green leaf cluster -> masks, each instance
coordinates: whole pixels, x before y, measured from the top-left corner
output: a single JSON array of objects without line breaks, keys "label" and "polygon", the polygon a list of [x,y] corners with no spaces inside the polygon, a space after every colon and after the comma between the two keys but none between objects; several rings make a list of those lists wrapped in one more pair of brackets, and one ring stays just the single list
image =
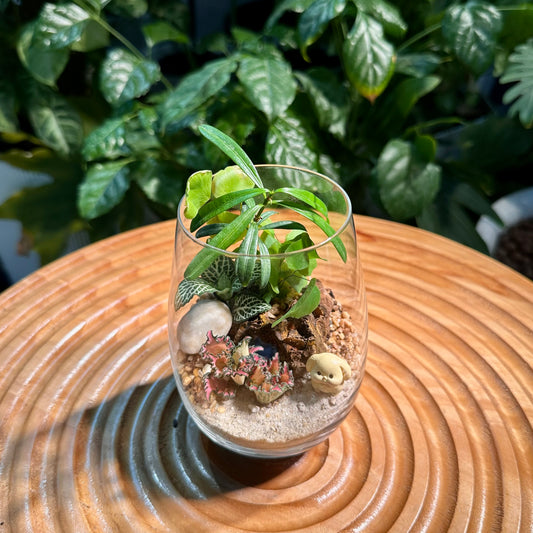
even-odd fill
[{"label": "green leaf cluster", "polygon": [[[67,197],[71,203],[64,210],[62,240],[75,228],[87,228],[94,239],[159,218],[173,217],[189,175],[200,168],[224,168],[230,158],[204,139],[199,127],[206,122],[227,133],[257,161],[310,168],[338,180],[348,192],[356,211],[417,224],[483,250],[484,246],[474,229],[481,206],[457,201],[456,186],[483,199],[483,213],[489,214],[492,200],[528,184],[533,164],[531,77],[533,41],[533,2],[393,2],[389,0],[280,0],[269,11],[265,2],[253,21],[241,18],[241,7],[235,2],[229,20],[240,20],[226,31],[194,40],[194,16],[185,0],[62,0],[57,2],[29,3],[4,2],[0,4],[0,138],[0,158],[18,165],[46,171],[57,181],[55,188],[28,189],[0,206],[0,216],[18,216],[48,259],[62,248],[58,234],[38,231],[23,202],[53,203]],[[43,162],[53,160],[69,170],[69,179]],[[484,158],[471,158],[476,149]],[[305,183],[289,184],[305,190]],[[482,146],[495,146],[491,153]]]}]

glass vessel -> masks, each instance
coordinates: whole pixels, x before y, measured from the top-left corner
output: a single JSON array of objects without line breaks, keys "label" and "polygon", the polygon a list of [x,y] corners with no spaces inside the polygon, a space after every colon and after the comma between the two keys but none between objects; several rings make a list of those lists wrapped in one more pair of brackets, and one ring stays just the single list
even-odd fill
[{"label": "glass vessel", "polygon": [[[261,307],[257,315],[243,320],[239,313],[243,303],[260,292],[253,280],[244,288],[235,273],[241,255],[236,247],[213,254],[213,265],[201,277],[199,285],[211,285],[211,290],[193,297],[186,304],[176,303],[186,268],[200,251],[211,246],[206,241],[190,231],[190,221],[184,215],[186,206],[183,198],[178,208],[171,283],[168,307],[168,326],[171,360],[179,394],[187,412],[204,434],[214,442],[234,452],[254,457],[274,458],[299,454],[322,442],[338,427],[352,408],[363,377],[367,350],[367,306],[350,200],[342,188],[329,178],[309,170],[277,165],[256,165],[265,187],[271,190],[293,186],[314,193],[328,208],[327,219],[334,232],[328,236],[321,227],[305,216],[297,198],[291,199],[295,210],[272,208],[268,222],[291,221],[291,225],[274,223],[274,229],[259,229],[259,238],[268,244],[273,235],[284,246],[281,253],[264,254],[265,247],[258,247],[261,255],[245,256],[260,270],[267,262],[270,284],[280,292],[271,291],[268,300],[270,308]],[[311,289],[299,294],[293,290],[299,284],[303,287],[309,284],[319,289],[320,301],[310,314],[300,316],[287,312],[305,293],[311,300]],[[301,227],[309,234],[302,238]],[[293,288],[287,290],[288,279]]]}]

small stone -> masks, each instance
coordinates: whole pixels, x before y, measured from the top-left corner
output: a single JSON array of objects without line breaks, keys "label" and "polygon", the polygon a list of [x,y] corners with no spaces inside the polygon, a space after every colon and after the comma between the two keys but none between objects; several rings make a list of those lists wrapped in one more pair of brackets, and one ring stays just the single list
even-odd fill
[{"label": "small stone", "polygon": [[297,405],[298,410],[300,411],[304,411],[306,410],[306,406],[305,403],[301,402],[298,402]]},{"label": "small stone", "polygon": [[232,315],[230,310],[227,305],[218,300],[211,300],[203,299],[195,303],[179,322],[177,329],[177,338],[180,349],[185,353],[190,354],[194,354],[199,352],[202,345],[206,341],[208,332],[212,331],[214,336],[227,335],[232,325]]},{"label": "small stone", "polygon": [[330,397],[329,399],[329,403],[331,406],[335,406],[337,403],[336,398],[334,397]]}]

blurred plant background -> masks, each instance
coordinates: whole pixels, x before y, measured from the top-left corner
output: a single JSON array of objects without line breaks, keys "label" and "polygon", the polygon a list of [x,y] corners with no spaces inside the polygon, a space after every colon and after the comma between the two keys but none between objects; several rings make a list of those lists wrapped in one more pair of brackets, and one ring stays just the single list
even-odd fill
[{"label": "blurred plant background", "polygon": [[219,169],[228,162],[198,134],[198,126],[206,121],[234,137],[257,163],[268,162],[300,166],[320,171],[340,182],[351,196],[355,212],[415,224],[486,252],[486,247],[474,228],[480,214],[491,214],[491,201],[532,183],[533,160],[533,3],[469,1],[465,3],[424,0],[283,0],[279,1],[79,0],[53,3],[13,0],[0,0],[0,159],[14,166],[50,175],[50,182],[20,190],[0,205],[0,218],[16,218],[45,263],[61,255],[70,234],[83,230],[94,240],[152,221],[173,217],[188,176],[197,169]]}]

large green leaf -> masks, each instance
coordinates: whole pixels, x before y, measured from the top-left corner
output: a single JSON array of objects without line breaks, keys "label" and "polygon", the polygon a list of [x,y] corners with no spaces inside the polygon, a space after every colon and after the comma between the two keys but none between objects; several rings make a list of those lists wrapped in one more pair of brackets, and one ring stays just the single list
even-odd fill
[{"label": "large green leaf", "polygon": [[19,58],[23,64],[36,80],[50,86],[54,86],[56,81],[63,71],[68,61],[70,52],[68,48],[58,49],[53,49],[43,45],[42,41],[34,37],[36,31],[37,21],[32,21],[22,29],[17,42],[17,50]]},{"label": "large green leaf", "polygon": [[184,77],[176,89],[168,93],[158,109],[161,120],[162,130],[179,128],[182,121],[194,110],[220,91],[229,82],[231,75],[237,67],[236,61],[232,58],[224,58],[209,62],[199,69]]},{"label": "large green leaf", "polygon": [[37,20],[36,33],[41,43],[51,49],[58,49],[67,47],[79,40],[90,20],[90,15],[83,9],[74,3],[68,2],[66,3],[56,4],[46,3],[43,8]]},{"label": "large green leaf", "polygon": [[68,103],[63,96],[46,87],[33,82],[28,89],[26,107],[29,119],[36,134],[44,143],[59,153],[66,156],[77,153],[81,145],[83,137],[82,123],[78,114]]},{"label": "large green leaf", "polygon": [[[285,116],[277,118],[269,127],[266,141],[265,152],[265,157],[268,162],[311,169],[318,169],[318,156],[317,151],[312,142],[312,137],[305,128],[302,123],[292,112]],[[291,183],[290,185],[297,186],[301,188],[306,186],[302,183]]]},{"label": "large green leaf", "polygon": [[422,78],[433,73],[441,63],[441,58],[436,54],[429,52],[425,52],[421,53],[399,53],[397,57],[395,68],[395,72],[405,74],[412,77],[418,78]]},{"label": "large green leaf", "polygon": [[131,154],[131,151],[125,142],[125,119],[121,117],[107,120],[100,126],[91,132],[85,139],[82,154],[86,161],[90,161],[103,158],[113,159]]},{"label": "large green leaf", "polygon": [[99,163],[90,166],[84,180],[79,189],[78,204],[78,208],[82,217],[89,219],[93,219],[106,213],[120,203],[130,184],[128,161],[124,160],[120,160],[101,164]]},{"label": "large green leaf", "polygon": [[415,144],[394,138],[385,147],[380,155],[375,171],[381,200],[386,210],[394,219],[403,220],[417,216],[433,201],[440,187],[441,168],[431,161],[426,152],[418,148]]},{"label": "large green leaf", "polygon": [[260,57],[247,56],[241,60],[237,75],[245,90],[245,94],[252,104],[265,113],[270,120],[284,113],[296,96],[296,83],[290,65],[283,59],[266,56]]},{"label": "large green leaf", "polygon": [[300,42],[300,46],[304,57],[307,57],[306,49],[320,37],[330,22],[344,11],[346,4],[346,0],[315,0],[303,13],[300,18],[298,24],[298,33]]},{"label": "large green leaf", "polygon": [[533,38],[526,43],[517,47],[514,52],[509,58],[509,62],[508,66],[500,80],[501,83],[516,83],[507,90],[503,97],[504,104],[512,104],[509,110],[509,115],[513,116],[517,115],[524,126],[529,127],[533,126]]},{"label": "large green leaf", "polygon": [[100,88],[105,99],[112,105],[118,105],[143,95],[150,89],[150,87],[160,79],[160,74],[159,65],[152,61],[138,58],[131,53],[121,48],[116,48],[109,51],[106,58],[102,63],[100,71]]},{"label": "large green leaf", "polygon": [[107,47],[110,42],[110,37],[107,30],[94,20],[90,20],[86,26],[82,34],[79,39],[72,43],[71,48],[72,51],[85,52],[91,52],[91,51]]},{"label": "large green leaf", "polygon": [[374,19],[362,12],[358,12],[355,22],[345,41],[343,49],[343,57],[346,73],[353,86],[365,97],[372,101],[385,89],[392,75],[394,67],[394,47],[384,38],[382,25]]},{"label": "large green leaf", "polygon": [[305,89],[310,99],[318,119],[320,126],[327,129],[334,135],[343,138],[346,130],[346,124],[350,102],[350,97],[346,86],[340,82],[331,70],[326,68],[317,68],[302,72],[297,72],[297,77]]},{"label": "large green leaf", "polygon": [[358,9],[369,14],[374,18],[381,23],[387,33],[397,38],[403,37],[407,30],[407,23],[404,21],[398,8],[385,0],[353,0]]},{"label": "large green leaf", "polygon": [[179,201],[184,192],[185,186],[185,180],[183,174],[178,172],[173,164],[160,158],[150,157],[137,164],[131,171],[131,179],[135,181],[141,188],[149,200],[168,208],[170,214],[175,214]]},{"label": "large green leaf", "polygon": [[493,5],[484,2],[470,1],[465,4],[455,4],[447,9],[442,22],[442,31],[446,40],[458,58],[462,62],[476,74],[482,74],[492,63],[498,35],[502,28],[502,15]]},{"label": "large green leaf", "polygon": [[296,302],[284,315],[276,320],[271,327],[275,327],[285,319],[290,317],[295,318],[301,318],[313,312],[320,303],[321,294],[319,289],[316,285],[316,280],[314,277],[309,283],[298,300]]}]

